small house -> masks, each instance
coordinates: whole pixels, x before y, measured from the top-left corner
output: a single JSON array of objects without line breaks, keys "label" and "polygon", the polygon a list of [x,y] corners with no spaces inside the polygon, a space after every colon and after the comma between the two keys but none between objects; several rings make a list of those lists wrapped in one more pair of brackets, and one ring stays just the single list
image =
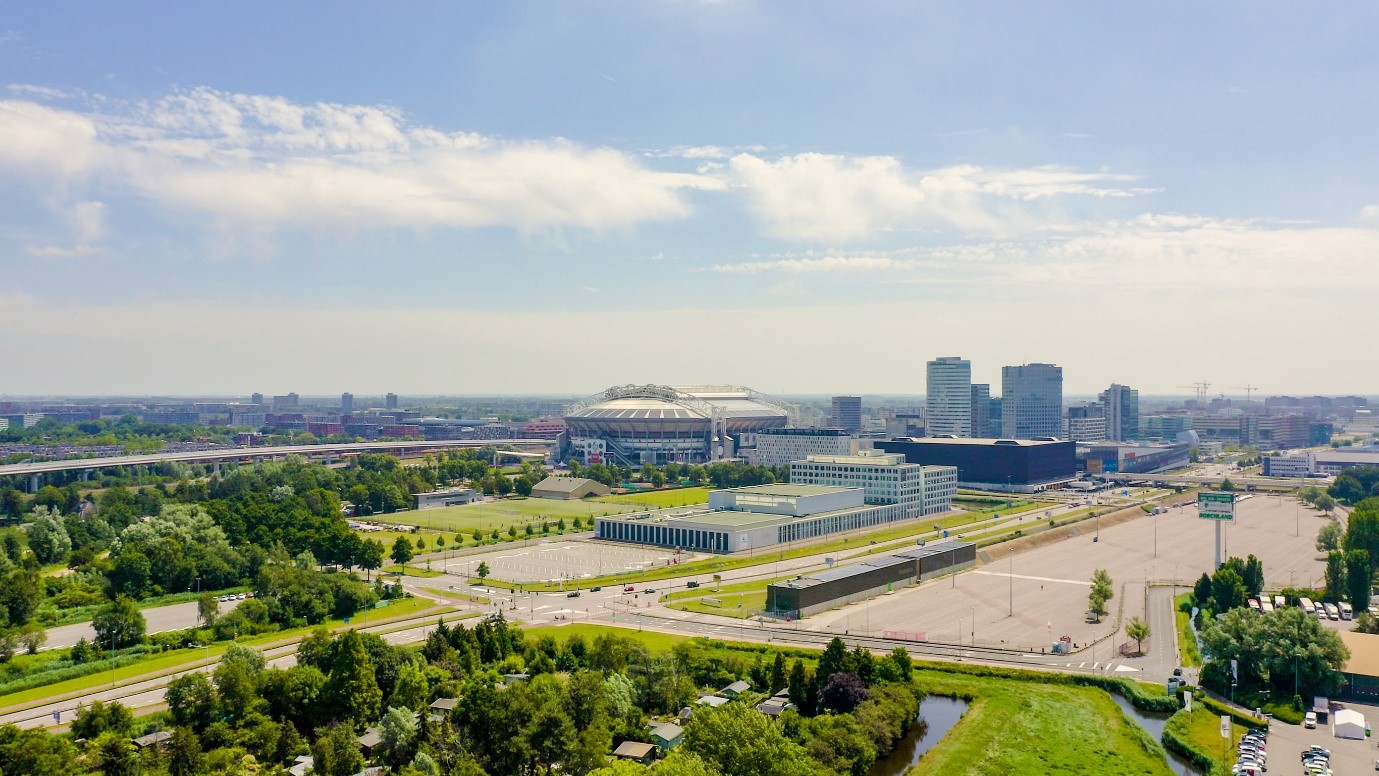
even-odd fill
[{"label": "small house", "polygon": [[457,704],[457,699],[453,698],[440,698],[430,703],[430,718],[434,721],[441,721],[451,714]]},{"label": "small house", "polygon": [[721,706],[729,702],[730,699],[714,695],[705,695],[698,698],[696,703],[713,707]]},{"label": "small house", "polygon": [[372,757],[375,751],[382,743],[381,733],[379,727],[371,727],[366,729],[364,733],[358,737],[358,740],[362,754],[367,758]]},{"label": "small house", "polygon": [[750,690],[752,686],[748,682],[740,680],[731,684],[720,691],[720,694],[729,698],[734,698]]},{"label": "small house", "polygon": [[613,756],[622,759],[631,760],[648,766],[654,760],[656,749],[654,744],[631,741],[623,741],[613,752]]},{"label": "small house", "polygon": [[651,736],[658,747],[664,751],[668,751],[680,744],[683,739],[684,730],[678,724],[667,722],[654,727],[651,731]]},{"label": "small house", "polygon": [[170,731],[156,731],[156,732],[133,739],[132,743],[137,748],[141,750],[149,748],[163,748],[172,735]]},{"label": "small house", "polygon": [[756,705],[756,709],[760,712],[770,717],[774,718],[784,711],[796,708],[787,698],[772,697]]},{"label": "small house", "polygon": [[297,755],[292,766],[287,769],[292,776],[305,776],[314,766],[314,756],[310,755]]}]

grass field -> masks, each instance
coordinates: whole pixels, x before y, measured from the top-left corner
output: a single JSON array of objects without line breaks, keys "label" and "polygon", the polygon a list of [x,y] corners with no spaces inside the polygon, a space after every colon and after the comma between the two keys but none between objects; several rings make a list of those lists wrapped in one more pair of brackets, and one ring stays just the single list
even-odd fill
[{"label": "grass field", "polygon": [[766,593],[764,589],[758,592],[749,592],[715,595],[711,593],[706,597],[717,599],[721,604],[717,605],[705,602],[702,598],[678,601],[667,606],[673,609],[745,619],[750,618],[765,608],[766,600]]},{"label": "grass field", "polygon": [[1174,597],[1174,612],[1179,650],[1184,666],[1201,667],[1201,658],[1190,624],[1190,613],[1179,610],[1180,606],[1191,598],[1191,594],[1182,594]]},{"label": "grass field", "polygon": [[444,531],[450,534],[457,532],[468,534],[477,528],[486,534],[495,528],[504,533],[509,526],[515,526],[519,529],[530,523],[539,524],[545,520],[555,522],[564,517],[568,525],[573,517],[604,516],[637,510],[644,507],[587,501],[562,501],[546,499],[508,499],[506,500],[435,509],[406,511],[375,516],[379,521],[419,526],[425,528]]},{"label": "grass field", "polygon": [[704,504],[708,502],[709,487],[689,487],[619,495],[613,495],[597,499],[595,501],[618,505],[628,505],[640,508],[668,508]]},{"label": "grass field", "polygon": [[1221,736],[1219,715],[1202,705],[1194,704],[1194,708],[1190,713],[1184,710],[1175,713],[1166,725],[1166,733],[1170,728],[1183,738],[1196,749],[1213,757],[1222,767],[1223,771],[1228,770],[1234,759],[1231,754],[1238,741],[1247,730],[1240,724],[1231,725],[1231,739],[1229,743]]},{"label": "grass field", "polygon": [[1113,699],[1103,689],[971,676],[932,670],[915,670],[916,683],[928,693],[969,699],[969,712],[909,772],[909,776],[972,774],[1007,776],[1011,774],[1100,774],[1168,776],[1172,773],[1161,747],[1136,722],[1126,719]]},{"label": "grass field", "polygon": [[694,638],[651,631],[643,631],[590,624],[578,623],[569,625],[526,628],[522,630],[523,634],[538,639],[543,636],[549,635],[562,642],[575,635],[579,635],[590,641],[600,635],[609,633],[639,641],[652,652],[662,652],[670,650],[677,643]]},{"label": "grass field", "polygon": [[441,576],[443,572],[428,569],[422,564],[413,563],[406,566],[392,565],[384,567],[379,571],[386,574],[400,574],[404,576],[427,578]]}]

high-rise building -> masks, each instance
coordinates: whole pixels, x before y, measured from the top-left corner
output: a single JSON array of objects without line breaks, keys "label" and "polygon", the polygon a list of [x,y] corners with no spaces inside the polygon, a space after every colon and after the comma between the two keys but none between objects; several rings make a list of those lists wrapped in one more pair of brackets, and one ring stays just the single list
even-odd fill
[{"label": "high-rise building", "polygon": [[253,393],[251,396],[251,403],[253,404],[262,406],[264,403],[264,395],[261,393]]},{"label": "high-rise building", "polygon": [[398,396],[394,393],[387,393],[385,397],[385,409],[398,409]]},{"label": "high-rise building", "polygon": [[299,406],[299,395],[294,392],[284,395],[275,395],[272,400],[274,410],[286,408],[294,408]]},{"label": "high-rise building", "polygon": [[988,408],[988,425],[986,430],[982,435],[987,438],[998,438],[1002,436],[1003,424],[1003,405],[1001,397],[993,397],[989,399]]},{"label": "high-rise building", "polygon": [[928,436],[951,435],[958,437],[972,437],[972,403],[971,362],[959,357],[940,357],[926,364],[926,432]]},{"label": "high-rise building", "polygon": [[991,409],[990,384],[972,384],[971,389],[971,436],[976,438],[991,437],[990,431],[991,425],[990,419]]},{"label": "high-rise building", "polygon": [[1107,440],[1115,441],[1124,441],[1140,439],[1140,428],[1138,390],[1125,386],[1113,383],[1107,390],[1100,393],[1098,398],[1101,403],[1106,421]]},{"label": "high-rise building", "polygon": [[850,433],[860,432],[862,428],[861,413],[861,396],[833,396],[832,401],[831,419],[833,425]]},{"label": "high-rise building", "polygon": [[1053,364],[1035,363],[1002,368],[1002,437],[1009,439],[1031,439],[1060,436],[1062,432],[1062,368]]},{"label": "high-rise building", "polygon": [[1063,436],[1070,441],[1082,443],[1102,442],[1108,439],[1108,423],[1101,404],[1090,402],[1069,406]]},{"label": "high-rise building", "polygon": [[341,394],[341,414],[348,414],[353,412],[353,404],[354,398],[352,393],[346,392]]}]

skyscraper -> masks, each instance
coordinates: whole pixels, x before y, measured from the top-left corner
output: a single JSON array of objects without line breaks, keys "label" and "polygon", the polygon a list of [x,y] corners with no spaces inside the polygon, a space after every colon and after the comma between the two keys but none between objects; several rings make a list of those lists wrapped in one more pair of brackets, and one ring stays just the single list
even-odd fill
[{"label": "skyscraper", "polygon": [[948,435],[972,437],[972,402],[971,363],[959,357],[941,357],[926,363],[926,432],[927,436]]},{"label": "skyscraper", "polygon": [[1013,439],[1030,439],[1042,437],[1059,437],[1062,432],[1062,367],[1050,364],[1035,363],[1002,368],[1002,437]]},{"label": "skyscraper", "polygon": [[852,433],[860,432],[862,427],[861,416],[861,396],[856,396],[832,396],[831,423],[835,426]]},{"label": "skyscraper", "polygon": [[346,392],[341,394],[341,414],[348,414],[353,412],[353,402],[354,398],[352,393]]},{"label": "skyscraper", "polygon": [[990,384],[972,384],[971,389],[971,437],[984,438],[992,436],[990,432]]},{"label": "skyscraper", "polygon": [[264,405],[264,394],[256,392],[251,395],[250,403],[257,405]]},{"label": "skyscraper", "polygon": [[1113,384],[1098,397],[1102,405],[1107,429],[1107,438],[1113,441],[1124,441],[1140,439],[1140,429],[1138,391],[1127,386]]},{"label": "skyscraper", "polygon": [[398,396],[394,393],[387,393],[385,397],[385,409],[398,409]]}]

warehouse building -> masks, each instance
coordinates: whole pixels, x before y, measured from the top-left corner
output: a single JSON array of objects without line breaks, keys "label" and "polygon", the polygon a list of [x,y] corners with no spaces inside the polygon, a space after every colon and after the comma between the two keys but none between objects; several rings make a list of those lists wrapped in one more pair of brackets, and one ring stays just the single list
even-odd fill
[{"label": "warehouse building", "polygon": [[946,541],[883,557],[869,559],[857,564],[837,568],[768,585],[766,611],[777,616],[798,618],[884,593],[894,589],[969,567],[976,562],[976,545],[970,542]]},{"label": "warehouse building", "polygon": [[421,510],[471,504],[483,500],[483,495],[473,488],[457,487],[428,492],[413,494],[416,509]]},{"label": "warehouse building", "polygon": [[957,486],[977,489],[1033,493],[1059,487],[1077,477],[1077,461],[1074,443],[1053,438],[1031,440],[993,439],[909,438],[875,442],[874,447],[888,453],[900,454],[911,464],[951,466],[957,468]]},{"label": "warehouse building", "polygon": [[542,480],[532,488],[531,497],[538,498],[564,500],[572,500],[610,495],[611,490],[608,486],[590,479],[569,477],[550,476]]},{"label": "warehouse building", "polygon": [[1078,452],[1079,467],[1088,474],[1132,473],[1138,474],[1159,473],[1188,466],[1190,459],[1190,444],[1098,444]]}]

